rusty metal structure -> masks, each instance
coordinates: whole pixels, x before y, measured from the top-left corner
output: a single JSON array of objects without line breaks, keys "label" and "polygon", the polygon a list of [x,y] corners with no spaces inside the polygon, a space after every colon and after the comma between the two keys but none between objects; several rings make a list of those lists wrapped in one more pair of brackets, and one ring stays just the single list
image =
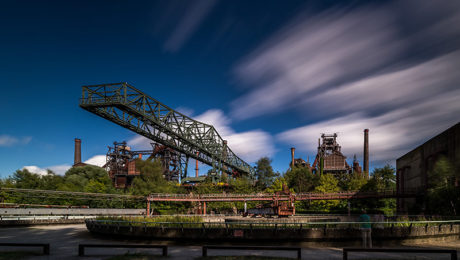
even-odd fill
[{"label": "rusty metal structure", "polygon": [[[234,176],[247,175],[253,178],[255,172],[254,168],[237,156],[228,146],[212,125],[197,121],[179,112],[172,109],[135,88],[127,83],[106,84],[86,86],[82,86],[82,96],[79,106],[88,111],[117,124],[173,150],[181,155],[181,158],[185,158],[185,164],[192,158],[213,167],[214,173],[219,172],[223,175],[230,174]],[[217,180],[220,176],[214,176]]]},{"label": "rusty metal structure", "polygon": [[[354,155],[353,164],[353,173],[357,174],[361,176],[362,176],[363,173],[362,170],[361,166],[360,166],[358,161],[356,157],[356,155]],[[367,176],[368,178],[368,175]]]},{"label": "rusty metal structure", "polygon": [[311,172],[312,170],[309,160],[307,156],[307,161],[301,158],[295,158],[295,149],[293,146],[291,149],[291,157],[290,168],[291,170],[295,168],[309,168]]},{"label": "rusty metal structure", "polygon": [[[260,204],[255,208],[250,209],[244,214],[247,216],[254,216],[258,215],[265,216],[271,216],[286,217],[295,215],[295,196],[290,192],[288,187],[283,183],[283,189],[284,190],[274,193],[272,202],[267,204]],[[288,201],[283,199],[288,195]]]},{"label": "rusty metal structure", "polygon": [[159,161],[162,165],[164,178],[169,181],[177,181],[181,178],[185,178],[187,174],[187,164],[185,156],[184,156],[170,148],[160,144],[152,142],[152,150],[146,150],[132,151],[126,142],[114,142],[114,147],[108,147],[105,167],[114,184],[115,187],[122,188],[129,187],[135,177],[140,175],[139,171],[136,167],[136,163],[137,159],[142,159],[144,155],[148,156],[148,159],[154,159]]},{"label": "rusty metal structure", "polygon": [[[147,198],[147,212],[150,211],[152,202],[185,202],[202,203],[201,209],[202,208],[206,209],[206,202],[240,202],[255,201],[264,202],[262,201],[274,202],[275,199],[280,202],[293,202],[297,201],[326,200],[351,199],[372,199],[395,198],[415,198],[421,196],[420,189],[407,189],[402,193],[396,190],[379,190],[366,192],[358,191],[350,191],[327,193],[318,193],[312,192],[308,193],[284,194],[286,193],[270,194],[259,193],[257,194],[231,194],[227,193],[213,194],[150,194]],[[281,208],[282,211],[289,211],[289,208]],[[289,204],[285,204],[284,205],[289,206]]]},{"label": "rusty metal structure", "polygon": [[322,134],[321,137],[322,141],[320,144],[320,139],[318,139],[318,151],[314,162],[312,166],[315,173],[324,174],[332,174],[334,175],[347,174],[351,173],[352,169],[348,164],[346,160],[346,156],[343,155],[341,151],[341,146],[337,142],[337,133],[332,134]]},{"label": "rusty metal structure", "polygon": [[124,188],[130,186],[134,177],[139,176],[140,172],[136,170],[136,161],[135,163],[136,156],[126,144],[126,142],[114,142],[114,146],[108,148],[105,167],[116,188]]}]

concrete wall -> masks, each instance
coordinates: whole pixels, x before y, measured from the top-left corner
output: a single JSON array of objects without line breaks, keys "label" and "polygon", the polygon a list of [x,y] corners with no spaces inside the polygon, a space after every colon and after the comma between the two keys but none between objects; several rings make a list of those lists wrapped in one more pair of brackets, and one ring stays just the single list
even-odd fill
[{"label": "concrete wall", "polygon": [[[396,163],[397,173],[397,188],[399,192],[403,193],[408,190],[418,189],[419,190],[426,190],[428,181],[428,173],[433,167],[437,160],[441,156],[445,156],[452,162],[460,158],[460,123],[457,124],[438,135],[411,151],[397,159]],[[415,207],[416,199],[414,198],[401,198],[397,200],[397,209],[399,213],[418,213],[416,212],[411,212],[411,208]]]},{"label": "concrete wall", "polygon": [[[329,242],[334,244],[341,243],[345,245],[358,245],[361,241],[361,230],[353,228],[314,228],[294,229],[290,228],[286,229],[281,228],[277,229],[256,229],[252,230],[248,228],[237,229],[215,228],[179,228],[131,226],[106,225],[95,222],[87,221],[87,227],[91,232],[101,234],[113,236],[114,235],[129,237],[170,240],[186,240],[190,241],[201,240],[220,241],[265,240],[288,241],[319,243],[323,244]],[[444,226],[410,227],[399,227],[379,229],[372,229],[373,242],[377,245],[383,245],[396,244],[406,240],[425,239],[450,239],[455,240],[459,239],[460,231],[460,225],[442,225]]]}]

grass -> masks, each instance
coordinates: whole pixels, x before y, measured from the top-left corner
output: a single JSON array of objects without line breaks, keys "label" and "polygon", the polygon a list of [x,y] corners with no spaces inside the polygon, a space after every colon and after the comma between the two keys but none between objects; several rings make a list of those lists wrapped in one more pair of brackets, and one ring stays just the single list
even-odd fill
[{"label": "grass", "polygon": [[5,260],[16,259],[14,260],[24,259],[28,258],[32,256],[37,256],[41,255],[41,254],[33,252],[23,251],[12,251],[8,252],[0,252],[0,260]]},{"label": "grass", "polygon": [[142,222],[155,223],[160,222],[181,223],[202,223],[204,219],[200,216],[169,216],[147,217],[130,217],[118,216],[116,217],[97,217],[96,220],[118,221],[123,221]]}]

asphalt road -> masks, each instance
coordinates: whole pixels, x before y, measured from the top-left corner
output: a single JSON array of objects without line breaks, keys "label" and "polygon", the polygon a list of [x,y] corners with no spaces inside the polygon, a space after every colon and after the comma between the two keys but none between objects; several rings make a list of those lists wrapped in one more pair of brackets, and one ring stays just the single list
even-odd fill
[{"label": "asphalt road", "polygon": [[[42,226],[22,227],[0,228],[0,242],[43,243],[50,243],[51,247],[51,255],[47,256],[35,256],[30,259],[103,259],[111,256],[128,252],[149,252],[144,249],[130,249],[92,248],[86,250],[87,257],[78,257],[78,244],[83,243],[134,243],[157,244],[170,244],[168,251],[169,255],[166,259],[193,259],[201,256],[201,248],[198,243],[194,243],[177,245],[172,242],[162,241],[134,240],[129,240],[101,237],[95,237],[88,232],[85,225],[81,224],[75,225],[56,225]],[[421,254],[359,253],[352,253],[349,259],[446,259],[450,259],[449,255],[437,254],[425,255]],[[342,248],[326,247],[324,248],[302,248],[302,259],[324,260],[329,259],[342,259]],[[219,255],[253,255],[277,257],[296,257],[296,252],[270,251],[253,251],[220,250],[216,251],[209,251],[208,256]],[[452,242],[443,242],[436,245],[420,243],[419,246],[424,247],[435,247],[454,248],[458,249],[460,246],[460,241],[454,241]],[[31,251],[40,252],[40,248],[23,248],[1,247],[0,252],[11,251]],[[157,253],[161,256],[161,249],[155,249],[149,253]]]}]

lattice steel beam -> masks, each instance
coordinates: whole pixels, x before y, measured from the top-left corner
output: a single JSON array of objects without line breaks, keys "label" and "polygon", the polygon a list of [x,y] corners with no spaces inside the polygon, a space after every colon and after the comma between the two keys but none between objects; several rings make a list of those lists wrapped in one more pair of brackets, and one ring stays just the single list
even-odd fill
[{"label": "lattice steel beam", "polygon": [[212,125],[200,122],[172,109],[135,88],[127,83],[106,84],[86,86],[82,86],[82,97],[80,101],[80,107],[157,142],[174,149],[191,158],[196,159],[217,169],[229,173],[233,171],[254,176],[254,168],[237,156],[228,146]]}]

